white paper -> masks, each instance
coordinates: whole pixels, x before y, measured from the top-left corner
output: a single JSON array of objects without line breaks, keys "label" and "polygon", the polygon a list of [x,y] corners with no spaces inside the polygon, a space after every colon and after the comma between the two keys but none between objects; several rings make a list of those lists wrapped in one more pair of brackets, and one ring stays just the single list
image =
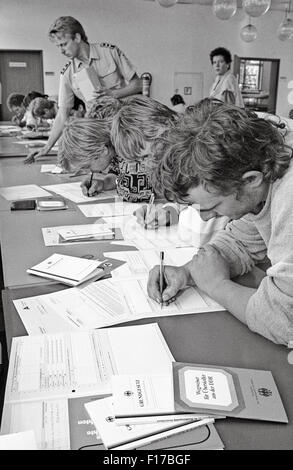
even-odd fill
[{"label": "white paper", "polygon": [[63,170],[60,166],[53,164],[44,164],[42,165],[41,166],[41,173],[49,173],[58,174],[63,172]]},{"label": "white paper", "polygon": [[51,333],[75,330],[88,330],[135,320],[143,318],[200,313],[223,310],[225,309],[207,296],[192,286],[180,294],[177,299],[169,305],[161,307],[158,303],[148,297],[147,290],[147,281],[146,277],[139,279],[126,279],[122,276],[118,280],[108,279],[93,282],[84,287],[67,289],[49,294],[14,300],[14,304],[26,329],[31,336],[42,333]]},{"label": "white paper", "polygon": [[29,430],[31,431],[26,431],[14,433],[9,434],[0,436],[0,450],[37,450],[37,445],[34,432],[33,430]]},{"label": "white paper", "polygon": [[0,188],[0,193],[5,199],[10,200],[17,200],[34,198],[48,196],[52,196],[49,192],[34,184],[28,185],[22,185],[18,186],[4,187]]},{"label": "white paper", "polygon": [[[108,203],[90,204],[86,204],[78,206],[82,213],[87,217],[103,217],[107,218],[110,217],[112,218],[117,216],[121,217],[122,216],[127,216],[132,215],[134,211],[138,209],[138,204],[125,202],[118,198],[116,198],[115,202]],[[118,193],[115,191],[116,197]],[[112,191],[107,191],[108,194]]]},{"label": "white paper", "polygon": [[[112,271],[112,276],[114,280],[120,280],[144,278],[148,276],[150,269],[156,265],[160,264],[160,251],[156,250],[142,250],[140,251],[125,251],[104,253],[104,256],[113,258],[118,260],[125,261],[125,263]],[[169,248],[164,251],[164,257],[165,265],[181,266],[191,260],[196,253],[197,250],[193,247],[184,247],[180,248]]]},{"label": "white paper", "polygon": [[[187,237],[185,231],[180,230],[180,225],[173,225],[169,227],[162,226],[155,230],[146,229],[141,225],[137,223],[135,216],[128,216],[123,219],[118,221],[118,225],[121,229],[124,240],[124,245],[131,245],[135,247],[139,250],[149,250],[156,249],[163,250],[170,248],[192,246],[198,248],[199,244],[199,235],[195,238]],[[115,218],[111,218],[111,222],[115,227]],[[115,240],[112,244],[118,244]],[[138,209],[136,205],[134,209]],[[106,217],[104,218],[109,223]]]},{"label": "white paper", "polygon": [[49,191],[51,191],[64,197],[76,203],[87,202],[105,199],[114,198],[117,194],[116,190],[103,192],[96,196],[90,197],[83,195],[80,184],[81,184],[80,180],[79,182],[68,183],[64,183],[53,185],[47,185],[42,187]]},{"label": "white paper", "polygon": [[165,373],[170,369],[173,358],[157,324],[149,324],[127,327],[105,329],[79,333],[31,336],[13,338],[5,394],[1,430],[1,434],[6,434],[34,429],[39,449],[70,449],[70,443],[68,415],[68,398],[102,395],[111,392],[111,378],[113,374],[134,374],[142,370],[144,374],[157,373]]}]

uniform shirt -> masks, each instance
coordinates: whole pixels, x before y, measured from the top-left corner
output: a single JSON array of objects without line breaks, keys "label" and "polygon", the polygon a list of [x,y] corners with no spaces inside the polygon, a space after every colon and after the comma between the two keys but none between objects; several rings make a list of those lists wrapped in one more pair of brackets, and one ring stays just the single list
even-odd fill
[{"label": "uniform shirt", "polygon": [[232,277],[247,273],[267,256],[271,264],[257,290],[249,299],[246,310],[246,321],[249,328],[272,341],[276,343],[287,345],[293,338],[293,238],[292,234],[293,220],[293,162],[285,175],[271,184],[265,205],[258,214],[248,214],[243,217],[228,224],[224,230],[217,233],[210,244],[215,245],[229,262]]},{"label": "uniform shirt", "polygon": [[236,78],[229,69],[224,75],[217,76],[211,88],[210,93],[210,98],[215,98],[224,102],[224,98],[223,94],[225,91],[229,91],[233,93],[235,98],[235,105],[239,107],[244,108],[244,104],[240,89]]},{"label": "uniform shirt", "polygon": [[[119,89],[128,84],[135,74],[136,70],[132,64],[121,50],[117,46],[106,43],[94,43],[90,45],[89,60],[89,68],[96,73],[98,81],[100,82],[101,87],[108,89]],[[86,102],[84,97],[80,91],[76,77],[77,72],[84,68],[83,63],[75,58],[66,64],[61,72],[59,88],[59,97],[58,104],[59,108],[68,108],[72,109],[74,102],[74,94],[84,102],[87,108],[91,102]]]}]

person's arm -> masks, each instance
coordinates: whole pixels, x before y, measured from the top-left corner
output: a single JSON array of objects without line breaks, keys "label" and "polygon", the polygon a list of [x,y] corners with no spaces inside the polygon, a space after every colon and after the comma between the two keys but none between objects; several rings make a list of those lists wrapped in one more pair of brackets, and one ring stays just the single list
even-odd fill
[{"label": "person's arm", "polygon": [[114,98],[118,99],[133,95],[138,94],[142,92],[142,80],[136,75],[135,75],[126,86],[123,87],[118,89],[110,89],[102,88],[93,92],[94,98],[97,99],[103,96],[111,96]]},{"label": "person's arm", "polygon": [[51,130],[49,138],[45,146],[38,150],[34,150],[30,152],[24,161],[24,163],[33,163],[37,158],[48,154],[51,149],[57,141],[61,135],[66,121],[70,114],[70,108],[59,108],[58,112]]},{"label": "person's arm", "polygon": [[223,100],[224,102],[228,104],[232,104],[235,105],[236,100],[235,95],[232,91],[228,90],[224,90],[223,94],[222,92]]}]

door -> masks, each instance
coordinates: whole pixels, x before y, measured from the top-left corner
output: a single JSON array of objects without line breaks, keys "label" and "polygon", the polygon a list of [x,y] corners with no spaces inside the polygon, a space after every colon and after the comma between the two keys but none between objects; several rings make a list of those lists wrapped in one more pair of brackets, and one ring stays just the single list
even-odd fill
[{"label": "door", "polygon": [[0,80],[2,91],[0,102],[2,102],[0,120],[5,121],[11,119],[11,114],[6,105],[6,101],[9,94],[14,92],[23,94],[24,95],[31,91],[37,91],[43,93],[44,88],[43,73],[43,64],[42,51],[34,51],[0,50]]},{"label": "door", "polygon": [[194,73],[174,72],[174,93],[179,94],[182,96],[185,102],[186,106],[192,105],[200,101],[203,97],[203,73]]}]

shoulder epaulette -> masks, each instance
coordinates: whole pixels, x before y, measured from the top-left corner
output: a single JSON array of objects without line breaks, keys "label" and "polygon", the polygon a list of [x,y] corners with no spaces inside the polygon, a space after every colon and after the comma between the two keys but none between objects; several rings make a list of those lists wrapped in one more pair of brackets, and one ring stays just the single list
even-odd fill
[{"label": "shoulder epaulette", "polygon": [[66,63],[62,69],[60,73],[62,74],[66,73],[65,72],[68,68],[70,66],[71,62],[70,61]]},{"label": "shoulder epaulette", "polygon": [[100,43],[101,48],[102,47],[106,47],[109,48],[114,49],[116,46],[112,44],[103,42],[104,43]]}]

